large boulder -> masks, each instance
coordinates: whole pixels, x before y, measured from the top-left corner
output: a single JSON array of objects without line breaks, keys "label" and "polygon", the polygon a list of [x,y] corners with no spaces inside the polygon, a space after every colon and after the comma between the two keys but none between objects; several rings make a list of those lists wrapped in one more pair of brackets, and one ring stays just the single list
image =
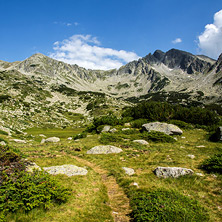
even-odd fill
[{"label": "large boulder", "polygon": [[158,167],[154,170],[154,174],[155,173],[157,177],[164,178],[172,177],[175,178],[182,176],[187,175],[193,174],[193,171],[190,169],[178,167]]},{"label": "large boulder", "polygon": [[168,135],[180,135],[184,132],[177,126],[172,124],[163,123],[159,122],[150,122],[152,123],[143,124],[142,126],[143,130],[145,130],[149,132],[152,131],[157,131],[162,132]]},{"label": "large boulder", "polygon": [[51,142],[55,143],[60,141],[60,138],[56,137],[52,137],[45,139],[45,142]]},{"label": "large boulder", "polygon": [[123,151],[123,150],[117,147],[109,145],[98,145],[100,146],[96,146],[87,151],[87,154],[104,154],[119,153]]},{"label": "large boulder", "polygon": [[64,174],[68,176],[81,175],[85,175],[89,172],[84,168],[75,166],[76,165],[63,165],[59,166],[54,166],[48,167],[44,167],[42,168],[50,174],[55,175],[60,174]]},{"label": "large boulder", "polygon": [[149,145],[149,143],[145,140],[133,140],[133,142],[142,144],[143,145]]}]

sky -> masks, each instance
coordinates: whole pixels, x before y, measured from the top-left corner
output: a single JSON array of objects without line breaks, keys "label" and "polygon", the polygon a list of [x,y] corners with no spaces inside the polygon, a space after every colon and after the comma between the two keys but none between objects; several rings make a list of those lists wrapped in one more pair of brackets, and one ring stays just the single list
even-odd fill
[{"label": "sky", "polygon": [[0,60],[11,62],[17,61],[21,61],[36,53],[41,53],[52,58],[72,64],[78,64],[79,66],[91,69],[101,69],[105,70],[117,68],[133,60],[136,60],[158,49],[165,52],[173,48],[179,49],[194,54],[203,54],[215,59],[222,53],[222,4],[221,0],[188,0],[184,1],[176,0],[18,0],[0,0]]}]

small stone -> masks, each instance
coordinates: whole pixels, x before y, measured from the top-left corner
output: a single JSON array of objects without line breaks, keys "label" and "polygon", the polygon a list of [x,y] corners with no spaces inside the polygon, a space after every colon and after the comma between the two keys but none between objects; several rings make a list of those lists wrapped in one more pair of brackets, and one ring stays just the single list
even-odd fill
[{"label": "small stone", "polygon": [[148,145],[149,143],[145,140],[133,140],[133,142],[142,144],[143,145]]},{"label": "small stone", "polygon": [[25,163],[26,165],[26,171],[31,173],[35,170],[41,171],[41,169],[36,163],[32,162],[27,162]]},{"label": "small stone", "polygon": [[138,183],[134,182],[130,185],[135,186],[138,188],[139,187]]},{"label": "small stone", "polygon": [[206,146],[202,145],[200,145],[195,147],[199,148],[204,148]]},{"label": "small stone", "polygon": [[107,125],[105,126],[104,126],[101,132],[103,133],[104,132],[109,132],[111,128],[111,126]]},{"label": "small stone", "polygon": [[197,176],[203,177],[204,175],[201,173],[196,173]]},{"label": "small stone", "polygon": [[7,144],[3,141],[1,141],[0,144],[2,146],[6,146]]},{"label": "small stone", "polygon": [[67,140],[72,140],[72,137],[68,137]]},{"label": "small stone", "polygon": [[42,144],[45,143],[45,139],[42,139],[40,143]]},{"label": "small stone", "polygon": [[24,140],[17,139],[13,139],[14,142],[19,143],[26,143],[26,141]]},{"label": "small stone", "polygon": [[190,154],[186,155],[192,159],[196,158],[195,157],[195,155]]},{"label": "small stone", "polygon": [[113,129],[109,129],[111,130],[108,132],[113,133],[117,132],[117,129],[115,128],[111,128]]},{"label": "small stone", "polygon": [[125,123],[124,126],[126,127],[130,127],[132,125],[129,123]]},{"label": "small stone", "polygon": [[39,134],[40,137],[42,137],[46,138],[47,137],[43,134]]},{"label": "small stone", "polygon": [[130,128],[122,128],[122,131],[130,130]]},{"label": "small stone", "polygon": [[125,172],[126,174],[131,176],[131,175],[135,174],[135,171],[131,168],[126,167],[122,167],[122,168]]},{"label": "small stone", "polygon": [[184,139],[187,138],[183,136],[180,138]]}]

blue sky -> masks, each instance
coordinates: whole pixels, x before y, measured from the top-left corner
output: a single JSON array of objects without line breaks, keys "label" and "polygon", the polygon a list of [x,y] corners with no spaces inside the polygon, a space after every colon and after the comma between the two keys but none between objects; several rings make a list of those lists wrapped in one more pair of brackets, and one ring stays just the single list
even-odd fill
[{"label": "blue sky", "polygon": [[118,67],[130,61],[154,52],[157,49],[166,51],[172,48],[176,48],[196,54],[204,54],[216,59],[222,51],[222,5],[221,0],[187,0],[185,1],[175,0],[74,0],[0,0],[0,60],[8,61],[10,62],[23,60],[35,53],[39,52],[56,59],[71,63],[75,63],[87,68],[109,69]]}]

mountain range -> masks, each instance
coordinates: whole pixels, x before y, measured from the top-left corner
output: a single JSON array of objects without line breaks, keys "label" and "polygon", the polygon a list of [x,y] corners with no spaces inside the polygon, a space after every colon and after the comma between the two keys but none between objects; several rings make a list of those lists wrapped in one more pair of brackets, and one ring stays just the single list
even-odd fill
[{"label": "mountain range", "polygon": [[[0,61],[0,112],[1,116],[0,123],[3,126],[11,129],[19,126],[20,129],[33,126],[38,122],[40,125],[49,121],[51,125],[54,121],[61,125],[65,123],[70,123],[69,119],[64,115],[64,111],[85,114],[90,112],[90,103],[92,109],[106,105],[118,109],[120,104],[124,104],[128,101],[140,101],[146,99],[151,99],[186,104],[192,101],[198,104],[205,104],[216,103],[221,104],[222,100],[222,53],[216,61],[204,55],[196,55],[176,49],[172,49],[166,52],[158,50],[136,61],[133,61],[117,69],[109,70],[108,71],[87,69],[74,65],[67,64],[50,58],[40,53],[35,54],[23,61],[10,63],[4,61]],[[13,122],[13,117],[18,119]]]}]

